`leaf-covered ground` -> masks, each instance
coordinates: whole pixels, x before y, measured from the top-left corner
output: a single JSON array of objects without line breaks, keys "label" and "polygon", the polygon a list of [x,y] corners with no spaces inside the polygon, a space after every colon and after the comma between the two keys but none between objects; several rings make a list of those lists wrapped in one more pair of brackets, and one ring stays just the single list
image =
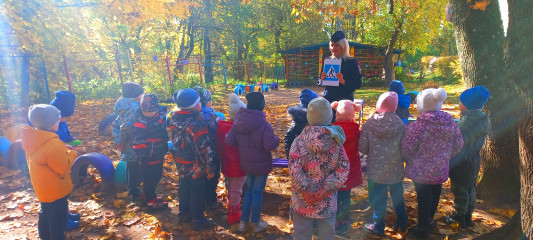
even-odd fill
[{"label": "leaf-covered ground", "polygon": [[[258,234],[236,232],[237,225],[229,226],[226,221],[227,211],[225,200],[226,195],[222,178],[219,183],[218,196],[224,207],[216,210],[206,211],[207,216],[213,219],[216,224],[212,229],[201,232],[192,231],[189,224],[178,224],[178,179],[173,162],[167,158],[163,177],[158,188],[158,193],[169,200],[169,210],[152,213],[147,213],[145,208],[131,203],[124,189],[118,189],[111,193],[103,193],[99,191],[100,179],[96,169],[89,169],[89,174],[84,185],[76,186],[70,197],[70,209],[80,213],[82,217],[80,228],[68,233],[69,239],[290,239],[289,202],[291,191],[287,169],[276,168],[269,177],[264,196],[262,216],[270,225],[266,231]],[[38,239],[37,222],[40,205],[35,196],[27,173],[0,166],[0,239]],[[439,208],[435,217],[437,221],[437,228],[431,235],[431,239],[468,239],[501,226],[515,213],[512,206],[487,206],[482,200],[478,200],[474,217],[475,227],[461,230],[444,222],[444,216],[452,212],[453,196],[450,192],[448,181],[443,188]],[[72,133],[84,143],[76,149],[81,153],[98,152],[108,156],[115,164],[119,161],[118,151],[114,148],[111,138],[98,136],[97,127],[100,120],[113,110],[114,99],[91,101],[78,103],[75,114],[67,121]],[[291,88],[265,93],[267,105],[266,109],[268,121],[273,125],[277,135],[282,139],[290,123],[290,118],[286,112],[287,107],[298,103],[298,95],[302,89]],[[336,237],[340,239],[375,239],[363,231],[363,225],[371,220],[372,211],[369,206],[366,182],[352,190],[352,205],[351,216],[352,228],[348,234]],[[24,108],[9,112],[0,112],[0,135],[4,134],[7,128],[23,122],[25,113]],[[365,99],[363,122],[373,112],[377,97],[383,89],[363,89],[356,93],[356,97]],[[412,182],[405,180],[405,197],[410,226],[416,225],[416,196]],[[394,222],[394,213],[389,199],[386,234],[385,239],[401,239],[401,235],[393,232],[390,227]],[[227,113],[225,96],[232,91],[217,90],[214,106],[217,110]],[[274,157],[285,158],[282,140],[280,146],[274,153]],[[446,105],[452,114],[458,114],[453,105]],[[450,93],[452,99],[456,99],[460,90]],[[311,88],[316,92],[321,92],[322,88]],[[417,110],[411,109],[412,114]],[[452,104],[456,102],[446,102]]]}]

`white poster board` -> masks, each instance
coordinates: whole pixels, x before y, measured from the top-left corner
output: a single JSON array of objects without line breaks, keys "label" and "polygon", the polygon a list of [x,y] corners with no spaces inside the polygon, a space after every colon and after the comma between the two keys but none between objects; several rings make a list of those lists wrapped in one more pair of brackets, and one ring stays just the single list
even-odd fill
[{"label": "white poster board", "polygon": [[339,79],[336,77],[337,73],[340,73],[342,60],[340,59],[325,59],[324,62],[324,67],[323,72],[326,73],[326,77],[322,82],[322,86],[339,86]]}]

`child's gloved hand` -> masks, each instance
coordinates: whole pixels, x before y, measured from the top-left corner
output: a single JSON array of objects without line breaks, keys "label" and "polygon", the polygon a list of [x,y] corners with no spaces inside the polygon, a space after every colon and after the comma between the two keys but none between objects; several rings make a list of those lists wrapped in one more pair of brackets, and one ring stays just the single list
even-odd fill
[{"label": "child's gloved hand", "polygon": [[76,139],[77,140],[72,141],[68,143],[70,146],[75,147],[81,145],[82,143],[81,141]]}]

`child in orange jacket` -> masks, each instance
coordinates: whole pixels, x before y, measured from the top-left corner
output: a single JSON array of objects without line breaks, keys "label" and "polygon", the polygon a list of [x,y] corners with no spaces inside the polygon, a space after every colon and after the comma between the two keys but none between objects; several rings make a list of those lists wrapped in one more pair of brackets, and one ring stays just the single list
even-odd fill
[{"label": "child in orange jacket", "polygon": [[73,229],[79,227],[79,215],[69,214],[67,198],[73,187],[70,176],[72,164],[77,157],[77,153],[73,150],[69,150],[56,133],[59,125],[61,116],[59,111],[56,107],[46,104],[38,104],[30,107],[28,117],[34,128],[26,127],[22,129],[22,147],[26,151],[29,171],[32,184],[38,199],[41,203],[41,209],[39,215],[38,225],[39,237],[45,240],[49,239],[58,240],[65,239],[64,231]]}]

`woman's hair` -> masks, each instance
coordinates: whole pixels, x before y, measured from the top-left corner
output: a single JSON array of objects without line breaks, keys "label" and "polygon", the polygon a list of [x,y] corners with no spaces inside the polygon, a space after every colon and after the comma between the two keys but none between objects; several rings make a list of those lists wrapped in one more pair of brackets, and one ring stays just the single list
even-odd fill
[{"label": "woman's hair", "polygon": [[[346,58],[350,57],[350,48],[348,40],[345,38],[344,38],[340,40],[335,43],[341,46],[343,50],[343,54],[340,56],[338,57]],[[331,41],[330,43],[330,51],[332,50]],[[331,58],[335,58],[336,57],[332,55]]]}]

